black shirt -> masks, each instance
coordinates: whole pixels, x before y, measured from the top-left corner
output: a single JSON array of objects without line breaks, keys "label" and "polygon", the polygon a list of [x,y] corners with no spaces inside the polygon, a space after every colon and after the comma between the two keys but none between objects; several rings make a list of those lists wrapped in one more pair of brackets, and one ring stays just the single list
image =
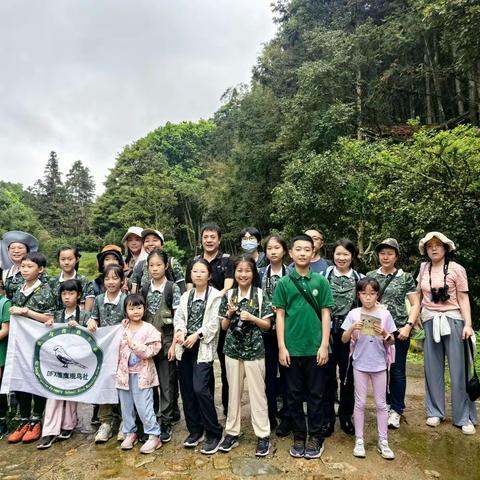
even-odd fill
[{"label": "black shirt", "polygon": [[[213,287],[219,290],[223,290],[225,279],[229,278],[233,279],[234,262],[232,257],[219,251],[214,259],[209,262],[212,269],[212,277],[210,283]],[[203,253],[201,256],[197,256],[190,260],[186,272],[186,283],[192,283],[191,274],[191,270],[194,262],[200,258],[203,258]]]}]

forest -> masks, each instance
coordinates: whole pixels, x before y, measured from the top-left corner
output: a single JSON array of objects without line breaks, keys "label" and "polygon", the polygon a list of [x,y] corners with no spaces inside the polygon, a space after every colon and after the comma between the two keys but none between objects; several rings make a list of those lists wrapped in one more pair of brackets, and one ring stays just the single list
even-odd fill
[{"label": "forest", "polygon": [[224,250],[236,252],[238,231],[246,225],[254,225],[264,234],[274,231],[289,236],[313,224],[323,230],[330,246],[337,238],[348,237],[358,245],[363,270],[375,265],[374,246],[385,237],[396,236],[402,247],[401,267],[414,272],[419,265],[418,240],[427,230],[440,230],[458,244],[458,259],[468,270],[472,302],[477,311],[480,294],[480,80],[480,2],[461,0],[288,0],[278,0],[271,5],[279,32],[266,44],[252,69],[250,85],[227,86],[219,108],[210,118],[194,122],[166,123],[123,149],[113,161],[102,195],[96,197],[91,173],[79,160],[63,178],[54,150],[46,161],[45,176],[30,187],[2,182],[0,192],[0,232],[18,228],[37,234],[50,257],[60,243],[75,243],[83,250],[95,251],[104,243],[117,243],[131,224],[159,228],[169,240],[168,249],[184,260],[198,249],[200,224],[214,220],[224,229]]}]

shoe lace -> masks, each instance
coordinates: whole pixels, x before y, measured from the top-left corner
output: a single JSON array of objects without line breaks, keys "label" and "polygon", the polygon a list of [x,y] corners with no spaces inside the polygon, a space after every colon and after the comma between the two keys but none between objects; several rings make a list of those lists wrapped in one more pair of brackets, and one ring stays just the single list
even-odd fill
[{"label": "shoe lace", "polygon": [[320,440],[314,437],[312,437],[308,439],[306,446],[307,449],[318,449],[320,444]]},{"label": "shoe lace", "polygon": [[264,438],[259,438],[257,442],[257,449],[265,449],[268,445],[268,440]]}]

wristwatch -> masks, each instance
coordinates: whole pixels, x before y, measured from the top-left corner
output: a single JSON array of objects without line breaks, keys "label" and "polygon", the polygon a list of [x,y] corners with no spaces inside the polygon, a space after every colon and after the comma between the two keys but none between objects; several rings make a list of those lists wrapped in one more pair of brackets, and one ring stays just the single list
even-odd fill
[{"label": "wristwatch", "polygon": [[414,326],[412,322],[410,321],[409,321],[405,324],[409,325],[413,330],[413,326]]},{"label": "wristwatch", "polygon": [[203,339],[204,336],[202,331],[197,331],[197,332],[199,339]]}]

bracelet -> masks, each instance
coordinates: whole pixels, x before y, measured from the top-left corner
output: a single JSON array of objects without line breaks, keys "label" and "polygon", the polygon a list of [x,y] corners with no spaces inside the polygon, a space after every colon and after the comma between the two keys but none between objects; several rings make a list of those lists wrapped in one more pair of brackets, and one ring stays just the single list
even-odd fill
[{"label": "bracelet", "polygon": [[412,328],[410,329],[413,329],[413,325],[414,326],[412,322],[410,321],[409,321],[405,324],[408,325]]}]

